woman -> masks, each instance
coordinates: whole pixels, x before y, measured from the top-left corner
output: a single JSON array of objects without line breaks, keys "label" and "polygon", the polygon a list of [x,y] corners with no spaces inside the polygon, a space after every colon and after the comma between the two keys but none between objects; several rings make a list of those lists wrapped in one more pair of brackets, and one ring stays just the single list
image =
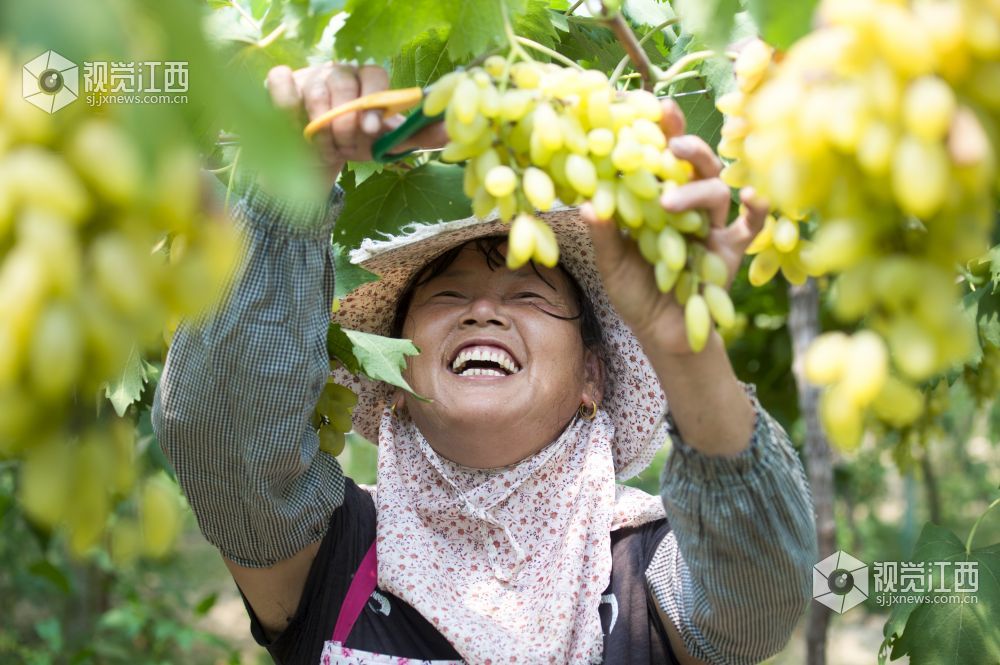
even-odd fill
[{"label": "woman", "polygon": [[[379,445],[377,486],[363,489],[344,476],[336,459],[319,451],[309,417],[327,377],[325,338],[333,279],[328,234],[340,208],[336,187],[327,206],[299,206],[273,199],[254,186],[241,199],[236,215],[247,236],[248,255],[226,303],[213,318],[177,333],[158,391],[153,423],[207,538],[219,548],[247,603],[253,633],[279,663],[392,663],[402,658],[475,663],[756,663],[781,649],[809,598],[810,569],[816,558],[810,497],[800,464],[780,427],[762,410],[750,387],[737,382],[717,334],[700,355],[689,352],[681,307],[657,291],[650,268],[610,222],[596,219],[588,206],[547,215],[560,240],[562,264],[553,269],[530,265],[513,272],[503,267],[502,225],[471,220],[414,228],[405,236],[363,246],[355,258],[383,277],[346,297],[336,318],[346,327],[412,338],[422,353],[408,362],[405,376],[420,398],[340,374],[359,394],[354,427]],[[677,136],[670,148],[694,165],[699,177],[662,202],[670,210],[706,209],[714,224],[710,242],[734,271],[767,210],[745,194],[748,212],[726,227],[730,191],[717,177],[720,165],[707,146],[695,137]],[[280,67],[269,74],[269,89],[279,107],[304,106],[311,119],[353,97],[387,87],[382,69],[328,65],[295,72]],[[347,159],[364,159],[382,127],[378,117],[342,116],[320,139],[319,152],[334,178]],[[616,484],[644,469],[669,432],[675,446],[661,477],[661,498]],[[675,106],[665,105],[664,125],[680,131],[684,120]]]}]

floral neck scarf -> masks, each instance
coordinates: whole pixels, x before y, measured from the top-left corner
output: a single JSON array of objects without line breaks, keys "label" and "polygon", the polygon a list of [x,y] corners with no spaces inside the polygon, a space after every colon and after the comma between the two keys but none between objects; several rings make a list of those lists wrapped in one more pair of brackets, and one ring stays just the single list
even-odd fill
[{"label": "floral neck scarf", "polygon": [[592,422],[576,417],[557,440],[532,456],[502,469],[482,470],[461,466],[438,455],[408,418],[394,419],[386,408],[381,421],[376,495],[378,586],[406,601],[428,619],[468,662],[477,664],[506,662],[510,654],[530,654],[531,662],[602,662],[603,640],[598,605],[611,577],[610,533],[615,529],[638,525],[666,517],[660,498],[616,483],[613,458],[615,431],[611,419],[602,410]]}]

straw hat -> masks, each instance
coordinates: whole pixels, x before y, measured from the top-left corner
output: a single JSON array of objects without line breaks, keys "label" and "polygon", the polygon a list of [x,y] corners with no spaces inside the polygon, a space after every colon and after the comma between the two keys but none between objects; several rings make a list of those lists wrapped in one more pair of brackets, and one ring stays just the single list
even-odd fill
[{"label": "straw hat", "polygon": [[[666,409],[666,397],[650,363],[634,335],[610,304],[596,263],[588,229],[575,208],[561,208],[541,215],[555,232],[560,248],[560,264],[574,277],[593,306],[602,328],[603,342],[600,353],[605,366],[604,396],[600,408],[608,413],[616,428],[614,456],[616,478],[620,481],[633,477],[646,468],[667,437],[668,429],[662,416]],[[344,328],[390,336],[397,303],[414,275],[429,262],[449,249],[481,237],[506,233],[509,227],[495,219],[485,220],[471,218],[432,224],[411,224],[399,235],[377,240],[369,239],[351,253],[351,261],[380,276],[380,280],[362,285],[344,298],[333,320]],[[360,396],[352,417],[355,430],[370,441],[377,442],[381,419],[394,388],[386,384],[354,376],[341,367],[333,373],[337,381],[352,388]]]}]

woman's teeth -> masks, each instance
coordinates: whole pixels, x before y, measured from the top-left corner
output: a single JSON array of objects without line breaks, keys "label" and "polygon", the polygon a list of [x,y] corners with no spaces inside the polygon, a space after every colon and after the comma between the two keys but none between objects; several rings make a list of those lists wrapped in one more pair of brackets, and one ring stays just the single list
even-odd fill
[{"label": "woman's teeth", "polygon": [[501,371],[487,368],[472,368],[462,371],[459,376],[490,376],[503,377],[508,375]]},{"label": "woman's teeth", "polygon": [[[511,356],[505,351],[494,348],[470,347],[461,351],[453,362],[451,367],[453,372],[461,376],[504,376],[517,373],[521,369]],[[491,363],[498,367],[482,367],[482,363]],[[471,363],[475,363],[478,366],[467,367]]]}]

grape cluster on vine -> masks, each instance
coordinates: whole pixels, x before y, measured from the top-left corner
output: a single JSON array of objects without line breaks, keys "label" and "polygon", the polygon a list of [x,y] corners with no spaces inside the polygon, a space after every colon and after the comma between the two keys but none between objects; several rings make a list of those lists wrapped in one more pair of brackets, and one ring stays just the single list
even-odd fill
[{"label": "grape cluster on vine", "polygon": [[[750,43],[736,59],[737,90],[720,98],[717,105],[727,116],[718,152],[731,161],[723,176],[732,186],[753,185],[781,211],[754,242],[750,278],[755,285],[770,280],[780,268],[792,283],[801,283],[809,275],[829,274],[836,278],[830,294],[832,310],[842,323],[865,328],[850,340],[838,332],[819,338],[810,353],[813,380],[826,387],[820,409],[832,439],[846,449],[859,443],[866,414],[897,428],[917,421],[923,410],[919,384],[967,361],[976,345],[973,324],[960,313],[956,269],[988,248],[996,181],[997,146],[991,145],[1000,101],[980,85],[1000,69],[1000,8],[959,0],[904,3],[875,0],[823,1],[818,12],[819,27],[781,55],[759,40]],[[800,220],[815,219],[815,233],[806,240]]]},{"label": "grape cluster on vine", "polygon": [[559,259],[555,234],[536,213],[550,210],[558,201],[571,206],[589,200],[600,218],[613,219],[635,239],[643,256],[652,265],[659,290],[672,293],[684,307],[689,344],[697,351],[705,346],[713,320],[722,327],[732,326],[736,314],[725,287],[728,274],[723,260],[702,243],[709,230],[707,217],[696,212],[669,213],[659,204],[663,192],[690,181],[694,169],[671,152],[660,122],[662,110],[659,100],[647,91],[617,91],[602,72],[490,56],[482,67],[448,74],[432,85],[424,104],[425,115],[443,113],[450,141],[442,153],[443,161],[466,162],[464,188],[478,217],[488,217],[495,209],[502,221],[511,222],[507,255],[509,267],[516,268],[530,260],[553,267]]}]

